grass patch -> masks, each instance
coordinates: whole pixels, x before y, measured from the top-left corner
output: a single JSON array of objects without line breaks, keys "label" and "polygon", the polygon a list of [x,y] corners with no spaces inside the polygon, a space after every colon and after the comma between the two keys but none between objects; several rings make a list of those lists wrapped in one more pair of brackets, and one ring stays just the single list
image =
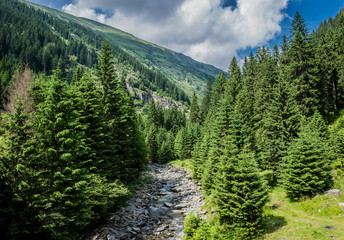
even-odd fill
[{"label": "grass patch", "polygon": [[167,163],[167,165],[176,165],[182,168],[187,169],[191,171],[192,171],[191,159],[180,160],[178,159],[179,160],[174,160]]},{"label": "grass patch", "polygon": [[298,202],[290,202],[286,197],[285,191],[282,187],[278,186],[273,189],[270,195],[270,202],[264,207],[264,225],[267,233],[266,234],[265,239],[300,239],[304,240],[311,239],[344,239],[344,210],[341,210],[338,204],[340,202],[344,202],[343,194],[340,198],[322,196],[317,198],[308,198]]}]

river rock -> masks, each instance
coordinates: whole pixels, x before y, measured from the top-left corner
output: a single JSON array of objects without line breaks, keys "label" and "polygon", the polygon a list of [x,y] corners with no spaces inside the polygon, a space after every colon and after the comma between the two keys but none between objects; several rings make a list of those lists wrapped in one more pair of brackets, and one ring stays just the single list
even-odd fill
[{"label": "river rock", "polygon": [[340,189],[333,189],[326,191],[324,194],[324,195],[329,197],[330,196],[340,197],[341,191]]},{"label": "river rock", "polygon": [[[141,175],[142,182],[148,182],[143,185],[138,185],[134,187],[135,191],[131,199],[128,200],[126,206],[111,214],[109,219],[105,225],[99,229],[97,229],[91,234],[83,238],[84,240],[133,239],[149,239],[153,240],[162,239],[179,240],[185,235],[183,232],[184,217],[190,212],[194,212],[199,211],[203,204],[204,197],[201,193],[200,185],[196,183],[191,179],[189,171],[175,166],[156,164],[150,164],[146,172]],[[144,181],[148,179],[151,181]]]}]

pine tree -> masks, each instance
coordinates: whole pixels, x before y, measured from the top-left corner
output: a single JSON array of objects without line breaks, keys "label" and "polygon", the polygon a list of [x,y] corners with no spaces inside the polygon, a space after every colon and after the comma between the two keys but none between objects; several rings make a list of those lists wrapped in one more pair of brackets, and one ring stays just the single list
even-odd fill
[{"label": "pine tree", "polygon": [[201,108],[200,109],[200,113],[202,122],[205,121],[206,118],[209,110],[211,100],[212,90],[212,80],[210,76],[209,76],[207,81],[207,85],[205,95],[202,100]]},{"label": "pine tree", "polygon": [[242,85],[241,80],[242,76],[241,75],[241,71],[239,66],[237,62],[235,57],[234,56],[230,64],[228,72],[228,80],[225,91],[225,95],[229,98],[230,104],[232,104],[236,103],[237,97],[241,89]]},{"label": "pine tree", "polygon": [[200,123],[201,117],[200,109],[199,108],[197,96],[195,92],[193,92],[193,95],[190,110],[190,121],[195,124],[198,123]]},{"label": "pine tree", "polygon": [[109,43],[105,41],[102,48],[102,54],[99,58],[99,63],[97,71],[97,75],[98,79],[102,85],[102,105],[104,109],[104,113],[110,133],[110,139],[111,143],[114,147],[113,155],[113,165],[120,170],[120,175],[115,171],[107,177],[112,180],[118,179],[119,178],[125,182],[133,180],[145,167],[147,163],[146,158],[146,151],[143,137],[138,128],[137,120],[133,102],[129,92],[126,87],[125,78],[119,81],[115,72],[114,67],[113,57]]},{"label": "pine tree", "polygon": [[315,59],[315,48],[312,40],[310,39],[306,25],[303,19],[298,12],[297,12],[292,23],[291,36],[290,45],[287,54],[288,59],[287,74],[292,90],[293,96],[297,102],[297,107],[302,115],[307,116],[311,116],[317,109],[319,90],[319,80],[317,76],[318,72]]},{"label": "pine tree", "polygon": [[319,131],[313,128],[311,123],[302,127],[299,134],[299,138],[295,139],[288,148],[288,154],[285,158],[287,163],[287,167],[285,171],[285,180],[284,185],[287,193],[287,197],[293,201],[299,200],[303,197],[309,196],[313,196],[318,193],[321,193],[325,190],[331,187],[332,183],[331,170],[328,158],[330,154],[329,153],[328,147],[321,137]]},{"label": "pine tree", "polygon": [[[80,123],[85,126],[85,139],[86,149],[84,158],[88,159],[85,163],[85,167],[95,173],[98,173],[103,176],[108,176],[112,172],[118,172],[118,169],[114,168],[111,158],[111,153],[114,149],[109,141],[110,135],[109,137],[108,128],[105,121],[103,108],[101,106],[101,92],[97,87],[95,81],[87,74],[78,76],[78,78],[74,78],[75,92],[76,96],[74,104],[80,113]],[[79,75],[79,70],[77,70],[75,76]]]},{"label": "pine tree", "polygon": [[158,162],[158,157],[159,159],[158,152],[158,143],[156,137],[157,139],[157,128],[155,125],[151,125],[149,128],[149,130],[146,137],[146,144],[148,151],[148,157],[149,161],[154,162]]},{"label": "pine tree", "polygon": [[263,208],[268,199],[267,188],[265,183],[259,174],[258,168],[252,153],[239,152],[234,145],[228,144],[226,154],[222,159],[214,197],[219,215],[222,222],[228,224],[233,232],[236,239],[257,239],[262,233],[262,216]]},{"label": "pine tree", "polygon": [[[28,205],[33,193],[32,186],[34,182],[32,176],[37,172],[32,168],[33,155],[35,147],[32,140],[33,132],[32,124],[29,120],[30,116],[26,111],[25,107],[22,100],[18,99],[12,107],[13,114],[7,113],[1,115],[1,132],[2,132],[0,148],[1,152],[0,163],[0,179],[4,196],[0,196],[1,200],[0,210],[1,214],[0,220],[4,221],[2,226],[6,227],[5,232],[13,238],[20,238],[25,236],[24,234],[29,232],[35,227],[33,223],[35,223],[34,214],[33,210]],[[7,219],[2,219],[4,216]]]},{"label": "pine tree", "polygon": [[338,83],[339,79],[338,70],[336,64],[336,58],[337,60],[336,51],[337,47],[334,40],[334,33],[331,28],[327,33],[321,32],[321,36],[317,51],[318,55],[319,62],[318,63],[319,73],[322,79],[320,88],[322,98],[320,104],[322,105],[320,110],[324,113],[326,113],[329,121],[331,111],[338,111]]}]

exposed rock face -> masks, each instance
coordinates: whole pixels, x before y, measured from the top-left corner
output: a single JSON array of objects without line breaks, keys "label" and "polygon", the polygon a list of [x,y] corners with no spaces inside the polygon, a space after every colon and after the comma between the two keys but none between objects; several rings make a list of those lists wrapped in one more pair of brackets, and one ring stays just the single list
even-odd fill
[{"label": "exposed rock face", "polygon": [[112,214],[106,225],[103,228],[96,230],[93,234],[83,239],[87,240],[127,239],[165,239],[174,240],[181,239],[184,235],[183,231],[184,217],[191,211],[199,211],[203,203],[204,196],[200,194],[200,186],[195,183],[190,177],[190,173],[186,170],[173,166],[155,164],[151,164],[144,176],[145,182],[151,182],[137,188],[136,192],[132,198],[128,201],[127,206]]},{"label": "exposed rock face", "polygon": [[136,90],[129,85],[130,75],[128,75],[126,79],[126,85],[128,89],[133,95],[134,91],[136,95],[146,103],[149,103],[152,97],[155,103],[159,103],[164,109],[169,109],[176,105],[179,110],[182,111],[186,110],[188,113],[189,109],[189,108],[176,101],[170,99],[166,97],[160,96],[155,92],[149,91],[140,91]]}]

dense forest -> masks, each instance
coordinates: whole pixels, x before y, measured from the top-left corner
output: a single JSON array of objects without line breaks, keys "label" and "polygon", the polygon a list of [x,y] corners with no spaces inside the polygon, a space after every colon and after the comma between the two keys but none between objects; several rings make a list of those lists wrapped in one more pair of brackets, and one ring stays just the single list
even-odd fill
[{"label": "dense forest", "polygon": [[[18,65],[22,63],[27,64],[34,73],[42,72],[48,75],[59,65],[64,77],[71,79],[75,68],[79,65],[92,69],[97,62],[97,54],[104,40],[104,37],[81,25],[44,12],[19,1],[5,0],[0,2],[0,68],[1,86],[0,93],[4,96],[1,98],[6,100],[6,90],[12,76]],[[179,88],[162,74],[147,67],[132,56],[114,44],[109,43],[113,52],[115,58],[115,62],[125,68],[138,73],[140,77],[134,87],[143,90],[148,89],[182,102],[189,104],[190,100],[183,90]]]},{"label": "dense forest", "polygon": [[343,39],[344,27],[344,14],[340,13],[337,17],[321,24],[317,31],[310,34],[303,18],[296,12],[289,37],[284,35],[282,45],[271,50],[265,47],[258,48],[256,53],[246,57],[242,69],[234,57],[230,64],[227,77],[223,74],[218,77],[213,85],[209,81],[205,96],[200,106],[193,96],[188,124],[177,133],[175,144],[175,155],[190,162],[194,178],[201,182],[204,192],[210,196],[218,215],[208,222],[195,215],[190,216],[186,221],[185,226],[186,239],[255,239],[261,237],[264,230],[262,223],[263,208],[267,201],[269,189],[276,185],[282,186],[291,202],[320,194],[333,186],[333,170],[342,169],[344,134],[340,129],[329,129],[328,125],[335,119],[344,102],[344,71],[343,67],[344,45]]},{"label": "dense forest", "polygon": [[[271,50],[262,46],[245,58],[242,68],[234,57],[227,72],[220,75],[214,81],[209,76],[204,98],[199,101],[195,92],[191,99],[163,75],[147,67],[125,51],[90,30],[70,21],[65,21],[16,0],[3,0],[0,4],[0,77],[1,81],[0,150],[0,234],[11,239],[77,239],[103,222],[111,211],[118,209],[130,197],[134,186],[149,162],[165,163],[177,159],[185,160],[191,167],[193,178],[199,182],[216,212],[211,219],[205,220],[196,215],[190,215],[185,222],[185,239],[260,239],[265,232],[263,221],[263,208],[269,200],[269,193],[274,186],[282,186],[290,202],[297,202],[324,192],[334,185],[333,170],[343,170],[344,148],[344,132],[341,127],[328,128],[344,106],[344,13],[321,24],[317,30],[310,34],[302,17],[296,12],[289,36],[284,36],[280,47],[276,46]],[[148,89],[190,105],[190,113],[181,112],[176,106],[166,110],[153,100],[138,114],[126,85],[126,71],[138,72],[139,79],[131,84],[140,89]]]}]

